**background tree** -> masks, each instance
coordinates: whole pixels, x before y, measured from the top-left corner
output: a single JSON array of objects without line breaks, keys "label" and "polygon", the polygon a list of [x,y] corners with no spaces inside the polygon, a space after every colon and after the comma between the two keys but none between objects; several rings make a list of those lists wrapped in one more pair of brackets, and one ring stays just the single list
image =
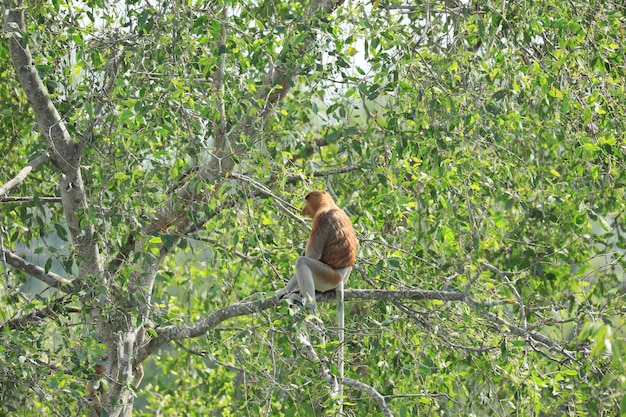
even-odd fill
[{"label": "background tree", "polygon": [[296,214],[308,189],[327,188],[352,218],[360,239],[359,260],[346,292],[348,310],[344,415],[624,415],[626,409],[624,269],[625,148],[624,139],[626,10],[620,2],[362,2],[113,2],[28,2],[3,0],[3,41],[0,45],[2,160],[0,183],[2,265],[5,284],[1,293],[0,402],[3,414],[182,415],[335,415],[341,407],[325,377],[336,373],[333,304],[320,306],[330,337],[314,346],[303,344],[284,305],[272,295],[290,275],[308,233]]}]

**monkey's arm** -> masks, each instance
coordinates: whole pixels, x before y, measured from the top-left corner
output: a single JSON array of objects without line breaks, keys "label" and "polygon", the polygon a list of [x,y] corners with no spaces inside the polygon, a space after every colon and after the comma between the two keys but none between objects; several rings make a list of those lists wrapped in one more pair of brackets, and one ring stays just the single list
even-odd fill
[{"label": "monkey's arm", "polygon": [[305,252],[305,256],[317,260],[321,259],[324,247],[324,243],[319,235],[317,236],[310,236],[309,243]]},{"label": "monkey's arm", "polygon": [[305,254],[307,257],[319,260],[322,258],[323,252],[328,240],[330,227],[329,229],[329,212],[321,213],[315,218],[312,232],[307,243]]}]

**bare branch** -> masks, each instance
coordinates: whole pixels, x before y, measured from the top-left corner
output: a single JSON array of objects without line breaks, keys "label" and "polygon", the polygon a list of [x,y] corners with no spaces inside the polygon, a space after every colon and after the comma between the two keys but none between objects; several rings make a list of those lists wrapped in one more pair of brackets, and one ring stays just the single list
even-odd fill
[{"label": "bare branch", "polygon": [[48,154],[43,154],[28,163],[15,177],[6,183],[0,186],[0,201],[4,199],[2,198],[13,188],[23,182],[31,171],[48,160]]},{"label": "bare branch", "polygon": [[[262,298],[255,301],[241,302],[219,309],[197,324],[189,326],[168,326],[157,329],[157,336],[138,351],[137,363],[141,362],[155,350],[164,344],[171,341],[202,336],[209,330],[216,327],[227,319],[250,314],[276,307],[283,302],[279,295],[267,298]],[[465,297],[464,293],[439,291],[406,290],[402,291],[349,289],[344,291],[345,300],[355,299],[364,300],[389,300],[410,299],[417,300],[434,299],[448,301],[462,301]],[[334,290],[317,296],[318,302],[326,302],[335,300]],[[263,297],[262,292],[249,297]]]},{"label": "bare branch", "polygon": [[[412,300],[432,300],[465,302],[479,315],[496,324],[504,330],[509,330],[513,335],[532,339],[542,344],[545,348],[563,355],[569,360],[574,360],[574,352],[567,350],[549,338],[535,331],[524,329],[501,319],[494,314],[484,311],[480,304],[473,300],[463,292],[458,292],[427,290],[380,290],[346,289],[344,295],[346,300],[387,300],[391,301]],[[171,341],[202,336],[223,322],[231,318],[255,313],[275,307],[282,303],[281,297],[275,295],[268,298],[262,298],[255,301],[243,301],[217,310],[195,325],[175,326],[169,326],[156,329],[158,335],[137,351],[136,362],[140,363],[159,347]],[[334,290],[317,295],[317,302],[335,301],[335,295]],[[249,297],[264,296],[260,292]]]},{"label": "bare branch", "polygon": [[[428,290],[375,290],[353,289],[345,289],[345,299],[372,300],[388,300],[392,301],[411,300],[429,300],[452,301],[464,301],[465,295],[459,292]],[[329,301],[334,299],[334,294],[323,293],[318,299],[322,301]]]},{"label": "bare branch", "polygon": [[34,65],[34,60],[26,41],[25,30],[24,8],[21,0],[4,0],[4,28],[9,46],[9,50],[13,65],[20,83],[34,112],[40,129],[49,142],[51,150],[51,160],[63,173],[70,174],[75,172],[79,155],[75,153],[76,145],[66,128],[65,124],[51,100],[47,90]]}]

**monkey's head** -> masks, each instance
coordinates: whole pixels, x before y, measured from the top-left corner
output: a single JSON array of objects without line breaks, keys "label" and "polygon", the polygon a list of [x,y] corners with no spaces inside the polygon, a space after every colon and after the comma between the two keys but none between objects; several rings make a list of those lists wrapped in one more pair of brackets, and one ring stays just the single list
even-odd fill
[{"label": "monkey's head", "polygon": [[306,204],[301,213],[303,216],[307,216],[314,219],[316,213],[324,206],[331,206],[335,204],[332,198],[329,194],[322,190],[315,190],[306,195],[305,200],[306,200]]}]

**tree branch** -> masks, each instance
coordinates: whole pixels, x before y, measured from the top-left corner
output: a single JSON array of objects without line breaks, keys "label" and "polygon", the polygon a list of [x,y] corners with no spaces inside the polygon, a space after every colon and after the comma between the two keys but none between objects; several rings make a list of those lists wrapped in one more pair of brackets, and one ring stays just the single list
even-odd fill
[{"label": "tree branch", "polygon": [[0,186],[0,202],[4,199],[5,195],[13,188],[23,182],[31,171],[48,160],[48,154],[42,154],[30,162],[23,168],[20,171],[15,177],[6,183]]},{"label": "tree branch", "polygon": [[28,274],[29,275],[44,282],[50,286],[66,293],[72,293],[74,290],[73,281],[67,279],[52,272],[46,272],[44,268],[29,262],[7,250],[3,250],[3,254],[5,257],[7,263],[16,269]]},{"label": "tree branch", "polygon": [[6,196],[4,197],[0,197],[0,204],[13,203],[27,203],[34,202],[35,200],[39,201],[43,203],[62,203],[62,199],[59,197],[42,197],[26,196],[14,197]]},{"label": "tree branch", "polygon": [[0,325],[0,330],[7,328],[11,330],[14,330],[27,325],[39,322],[43,320],[54,316],[58,313],[64,311],[72,313],[77,313],[81,311],[80,309],[72,307],[67,307],[67,303],[71,301],[69,298],[63,297],[53,302],[49,307],[42,309],[38,308],[28,314],[12,319],[8,320],[4,323]]},{"label": "tree branch", "polygon": [[[518,336],[535,340],[548,349],[563,355],[569,360],[575,360],[574,352],[567,350],[549,338],[535,331],[525,330],[518,326],[509,323],[488,312],[481,308],[480,304],[473,300],[464,292],[458,292],[427,290],[380,290],[346,289],[344,295],[346,300],[387,300],[391,301],[412,300],[432,300],[465,302],[479,315]],[[282,297],[274,296],[253,301],[243,301],[217,310],[195,325],[175,326],[169,326],[156,329],[157,336],[137,350],[136,362],[140,363],[161,346],[172,341],[203,336],[209,331],[228,319],[244,315],[255,313],[275,307],[282,303]],[[334,290],[317,295],[317,302],[335,301]],[[248,297],[264,296],[261,292]]]},{"label": "tree branch", "polygon": [[373,398],[377,403],[382,412],[385,417],[394,417],[386,402],[385,397],[380,394],[376,389],[360,381],[348,378],[344,378],[342,383],[353,388],[358,389],[365,392]]},{"label": "tree branch", "polygon": [[51,162],[63,173],[59,176],[59,186],[65,218],[74,244],[79,255],[79,277],[83,279],[88,276],[94,276],[103,279],[97,246],[94,237],[94,229],[92,225],[81,221],[79,213],[87,207],[86,195],[79,165],[81,145],[73,140],[52,101],[34,65],[34,60],[30,52],[25,33],[24,9],[22,0],[3,0],[4,30],[9,46],[9,51],[16,74],[36,117],[39,128],[48,141]]},{"label": "tree branch", "polygon": [[[138,351],[136,361],[140,363],[159,347],[171,341],[202,336],[206,334],[208,330],[212,329],[228,319],[258,312],[275,307],[283,302],[279,295],[266,298],[262,298],[255,301],[244,301],[219,309],[197,324],[189,326],[169,326],[156,329],[157,335]],[[363,300],[394,300],[405,299],[422,300],[426,299],[448,301],[464,301],[465,294],[457,292],[408,290],[395,291],[389,290],[374,290],[346,289],[343,294],[346,300],[354,299]],[[335,295],[333,291],[317,295],[318,302],[335,301]],[[247,298],[263,297],[263,293],[257,293]]]}]

